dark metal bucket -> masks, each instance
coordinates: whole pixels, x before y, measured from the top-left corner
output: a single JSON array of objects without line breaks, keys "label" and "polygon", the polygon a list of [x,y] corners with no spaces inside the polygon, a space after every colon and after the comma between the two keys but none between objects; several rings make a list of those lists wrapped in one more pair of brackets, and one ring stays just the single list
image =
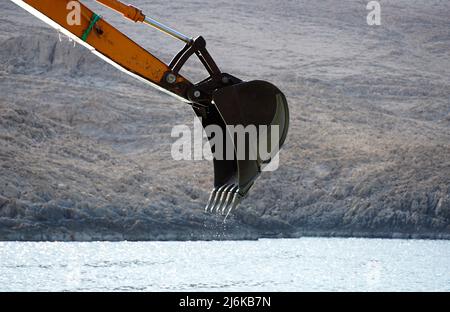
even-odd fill
[{"label": "dark metal bucket", "polygon": [[[262,81],[252,81],[237,84],[217,90],[213,95],[213,107],[204,123],[204,127],[211,125],[218,125],[223,131],[223,142],[226,142],[224,149],[219,151],[217,146],[213,147],[215,178],[215,186],[205,210],[228,215],[241,201],[247,194],[262,171],[263,167],[269,163],[285,142],[289,125],[289,111],[286,98],[280,90],[270,83]],[[263,148],[265,157],[261,157],[261,148]],[[235,130],[245,130],[243,134]],[[232,159],[228,156],[235,154]]]}]

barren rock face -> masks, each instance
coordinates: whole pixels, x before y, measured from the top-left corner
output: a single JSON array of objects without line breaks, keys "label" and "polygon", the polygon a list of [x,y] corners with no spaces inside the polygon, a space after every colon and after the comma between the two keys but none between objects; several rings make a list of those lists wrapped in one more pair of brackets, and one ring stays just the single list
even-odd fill
[{"label": "barren rock face", "polygon": [[[29,14],[6,0],[0,4],[3,17],[0,25],[0,240],[103,240],[252,239],[265,236],[330,235],[356,236],[449,238],[450,234],[450,68],[448,20],[450,5],[443,1],[399,1],[383,4],[382,26],[367,26],[365,6],[358,1],[346,1],[336,5],[335,1],[268,1],[252,3],[237,0],[221,4],[221,15],[214,14],[217,4],[207,1],[185,2],[175,18],[167,14],[178,5],[135,0],[136,4],[164,20],[178,22],[177,28],[191,35],[203,34],[222,69],[245,79],[264,79],[274,82],[286,93],[291,109],[291,127],[286,147],[282,152],[280,169],[259,179],[251,195],[225,226],[220,218],[204,214],[203,209],[212,186],[212,164],[206,161],[176,162],[171,159],[171,126],[183,124],[193,126],[193,114],[190,108],[128,77],[62,37]],[[94,4],[89,3],[111,22],[166,62],[181,46],[156,32],[130,23]],[[189,63],[185,74],[197,80],[205,75],[195,63]]]}]

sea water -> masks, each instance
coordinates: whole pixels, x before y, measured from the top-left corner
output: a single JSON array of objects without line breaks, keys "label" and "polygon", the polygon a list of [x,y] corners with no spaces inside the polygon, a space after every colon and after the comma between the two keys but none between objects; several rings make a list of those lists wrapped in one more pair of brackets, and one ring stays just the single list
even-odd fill
[{"label": "sea water", "polygon": [[450,291],[450,241],[354,239],[302,238],[303,239],[223,242],[135,242],[45,243],[0,242],[0,291],[235,291],[239,292],[256,291]]}]

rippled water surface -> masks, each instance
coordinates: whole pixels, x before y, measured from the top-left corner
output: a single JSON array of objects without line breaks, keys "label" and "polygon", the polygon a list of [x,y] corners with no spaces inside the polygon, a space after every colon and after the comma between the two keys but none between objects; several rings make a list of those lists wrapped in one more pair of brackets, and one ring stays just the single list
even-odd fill
[{"label": "rippled water surface", "polygon": [[450,291],[450,241],[425,241],[306,238],[293,240],[263,240],[256,242],[214,242],[84,243],[22,243],[16,242],[0,243],[0,291],[347,291]]}]

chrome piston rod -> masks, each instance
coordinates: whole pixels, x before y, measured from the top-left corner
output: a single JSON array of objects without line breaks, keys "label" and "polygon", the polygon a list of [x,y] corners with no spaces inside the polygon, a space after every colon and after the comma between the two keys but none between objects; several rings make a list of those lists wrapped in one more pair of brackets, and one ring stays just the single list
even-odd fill
[{"label": "chrome piston rod", "polygon": [[165,25],[161,23],[156,20],[149,17],[145,17],[144,23],[145,23],[169,35],[188,44],[192,42],[193,40],[189,37]]}]

